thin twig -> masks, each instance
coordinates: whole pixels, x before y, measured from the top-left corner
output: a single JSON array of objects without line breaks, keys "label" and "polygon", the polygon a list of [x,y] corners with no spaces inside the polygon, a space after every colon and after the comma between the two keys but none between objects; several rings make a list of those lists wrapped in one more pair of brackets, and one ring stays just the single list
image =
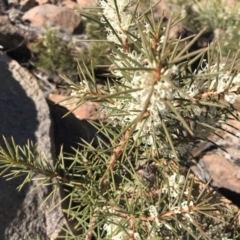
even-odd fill
[{"label": "thin twig", "polygon": [[91,240],[93,236],[94,231],[94,227],[96,223],[97,219],[97,213],[99,212],[99,208],[97,207],[94,211],[94,212],[90,219],[89,226],[90,231],[88,232],[85,238],[85,240]]},{"label": "thin twig", "polygon": [[117,160],[122,151],[125,144],[129,138],[130,135],[128,130],[125,134],[120,141],[119,145],[117,147],[114,151],[110,159],[109,165],[107,171],[106,171],[102,180],[101,186],[102,192],[103,193],[105,192],[109,181],[109,176],[111,171],[115,169],[117,165]]}]

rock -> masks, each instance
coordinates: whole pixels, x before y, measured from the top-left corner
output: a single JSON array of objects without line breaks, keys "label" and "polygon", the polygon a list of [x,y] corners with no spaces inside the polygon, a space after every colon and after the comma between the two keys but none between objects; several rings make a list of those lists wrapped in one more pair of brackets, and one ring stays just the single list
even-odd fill
[{"label": "rock", "polygon": [[13,58],[16,60],[21,61],[21,59],[29,59],[31,56],[31,52],[29,48],[28,49],[28,44],[33,42],[37,42],[39,35],[34,32],[29,32],[19,28],[15,24],[11,24],[9,16],[3,15],[4,16],[0,16],[0,43],[7,52]]},{"label": "rock", "polygon": [[22,0],[21,2],[20,0],[21,11],[25,12],[34,7],[38,5],[38,3],[34,0]]},{"label": "rock", "polygon": [[96,6],[97,2],[97,0],[77,0],[77,2],[80,8],[88,7],[92,7]]},{"label": "rock", "polygon": [[71,9],[78,9],[79,7],[77,3],[70,0],[65,0],[60,3],[62,7],[68,8]]},{"label": "rock", "polygon": [[[64,107],[56,104],[49,100],[47,100],[51,114],[52,121],[53,123],[55,144],[56,154],[59,155],[62,148],[64,153],[76,155],[76,151],[73,149],[80,149],[82,148],[80,144],[84,142],[81,140],[91,143],[96,148],[98,144],[98,137],[106,142],[106,139],[98,133],[96,128],[95,128],[86,120],[80,120],[73,115],[72,113],[68,114],[70,112]],[[71,200],[69,203],[69,198],[66,198],[69,193],[73,189],[70,187],[65,185],[60,187],[61,196],[64,200],[61,205],[63,209],[68,209],[70,204],[74,204]],[[65,214],[66,219],[70,228],[76,236],[81,233],[77,230],[75,228],[80,221],[75,219],[68,220],[67,214]],[[67,158],[64,162],[65,167],[68,168],[73,162]],[[66,195],[65,189],[69,192]],[[68,116],[62,117],[67,114]]]},{"label": "rock", "polygon": [[223,38],[226,37],[226,33],[223,29],[219,28],[216,28],[214,31],[214,38],[217,40],[225,39]]},{"label": "rock", "polygon": [[[30,140],[37,144],[38,150],[46,155],[50,160],[55,158],[54,147],[51,136],[51,123],[49,109],[43,94],[38,86],[36,80],[27,70],[23,68],[15,61],[10,59],[3,55],[0,55],[0,110],[2,114],[0,116],[0,135],[4,135],[9,140],[13,137],[18,145],[23,146]],[[51,187],[39,187],[37,191],[29,192],[36,186],[37,182],[32,182],[28,184],[19,192],[15,188],[22,183],[23,178],[22,177],[8,181],[0,177],[0,239],[12,240],[27,239],[36,239],[36,233],[43,239],[54,239],[53,236],[57,234],[58,226],[64,224],[64,219],[60,206],[49,213],[51,205],[47,202],[40,210],[40,206],[51,191]],[[61,199],[57,192],[56,203]],[[0,137],[0,145],[3,146],[3,139]]]},{"label": "rock", "polygon": [[171,10],[170,10],[166,1],[167,0],[161,0],[163,1],[159,2],[160,3],[156,5],[158,6],[156,6],[158,14],[159,14],[158,17],[162,16],[164,14],[165,17],[168,18],[169,18],[171,14]]},{"label": "rock", "polygon": [[[100,137],[95,128],[86,120],[81,120],[77,118],[74,114],[70,113],[68,109],[58,104],[56,104],[50,100],[47,100],[49,107],[53,124],[54,134],[55,146],[56,156],[60,153],[61,146],[63,146],[63,152],[70,154],[75,154],[74,147],[75,149],[80,148],[79,143],[82,143],[82,139],[89,143],[93,140],[93,146],[97,146],[98,142],[96,137]],[[64,117],[62,116],[67,115]]]},{"label": "rock", "polygon": [[[221,129],[217,129],[216,132],[208,137],[209,141],[201,141],[196,143],[193,148],[191,152],[192,159],[195,164],[191,168],[192,170],[199,179],[205,183],[210,182],[210,186],[216,189],[227,198],[239,207],[240,207],[240,138],[240,121],[233,117],[235,116],[230,115],[226,123],[223,124]],[[237,99],[233,105],[238,112],[235,112],[236,116],[240,117],[240,99]]]},{"label": "rock", "polygon": [[73,113],[78,119],[100,120],[104,120],[106,118],[103,112],[98,112],[100,105],[99,103],[91,102],[87,102],[77,108],[76,109],[76,104],[78,101],[78,99],[67,99],[67,97],[65,96],[54,94],[49,94],[48,98],[55,103],[58,103],[66,108],[70,111],[73,110],[72,114]]},{"label": "rock", "polygon": [[58,27],[62,30],[69,34],[78,34],[82,32],[83,30],[81,24],[81,17],[75,13],[74,12],[74,11],[68,8],[60,7],[50,4],[44,4],[35,7],[26,12],[22,17],[23,22],[24,21],[30,21],[32,26],[33,25],[41,27],[51,27],[53,26]]},{"label": "rock", "polygon": [[47,4],[45,3],[50,3],[50,1],[46,0],[36,0],[36,2],[40,5]]},{"label": "rock", "polygon": [[0,0],[0,15],[2,11],[3,12],[6,11],[9,5],[7,0]]}]

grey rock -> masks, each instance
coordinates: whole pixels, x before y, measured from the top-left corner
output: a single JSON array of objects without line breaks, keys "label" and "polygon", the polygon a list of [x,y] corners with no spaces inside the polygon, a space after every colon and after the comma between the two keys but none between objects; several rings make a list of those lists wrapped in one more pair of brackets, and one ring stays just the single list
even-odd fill
[{"label": "grey rock", "polygon": [[[38,150],[46,155],[48,159],[55,159],[54,146],[51,137],[51,122],[49,109],[42,92],[40,89],[34,76],[30,74],[27,70],[21,67],[17,62],[10,59],[0,54],[0,135],[4,135],[9,140],[14,136],[15,142],[21,146],[26,144],[29,139],[38,145]],[[19,192],[15,189],[24,181],[22,177],[9,181],[0,177],[0,239],[12,240],[27,239],[36,239],[37,233],[43,239],[53,239],[57,231],[58,225],[64,224],[63,215],[60,207],[52,211],[48,211],[51,207],[49,202],[40,209],[40,205],[52,189],[49,187],[40,187],[35,191],[31,192],[37,183],[31,183],[27,185]],[[3,146],[3,140],[0,136],[0,145]],[[57,193],[56,202],[61,198]]]},{"label": "grey rock", "polygon": [[0,14],[7,10],[8,6],[9,5],[7,0],[0,0]]}]

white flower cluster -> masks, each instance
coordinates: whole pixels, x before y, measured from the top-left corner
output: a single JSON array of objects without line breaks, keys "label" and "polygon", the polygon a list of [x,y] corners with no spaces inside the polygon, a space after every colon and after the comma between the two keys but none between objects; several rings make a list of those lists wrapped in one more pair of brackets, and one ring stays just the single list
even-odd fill
[{"label": "white flower cluster", "polygon": [[[104,17],[102,21],[106,23],[107,21],[112,25],[106,28],[108,34],[107,38],[108,40],[118,44],[117,51],[113,51],[112,56],[113,56],[112,71],[115,76],[121,77],[122,86],[112,86],[110,94],[119,92],[119,96],[113,104],[107,103],[105,105],[105,109],[112,120],[116,119],[122,125],[133,122],[141,114],[143,110],[146,110],[146,115],[148,115],[144,120],[140,119],[137,124],[134,139],[141,138],[141,141],[147,145],[153,145],[153,132],[157,135],[159,134],[158,129],[161,124],[159,113],[166,110],[166,100],[173,100],[173,88],[171,82],[170,76],[178,73],[178,67],[174,66],[169,69],[162,69],[160,78],[155,80],[155,71],[151,69],[157,68],[155,60],[151,60],[147,59],[148,54],[146,49],[143,45],[143,41],[139,41],[142,45],[141,49],[138,53],[136,50],[126,51],[123,45],[126,43],[127,36],[124,31],[132,31],[131,27],[133,26],[133,16],[127,13],[126,10],[129,4],[129,0],[116,1],[112,0],[100,0],[100,5],[103,9],[103,13]],[[152,28],[149,23],[145,22],[143,25],[143,32],[149,44],[153,41],[151,33]],[[144,68],[149,68],[149,70],[128,70],[122,71],[121,68],[138,68],[141,66]],[[157,50],[159,52],[164,41],[164,35],[159,40]],[[137,39],[140,38],[140,34],[133,33]],[[110,108],[112,112],[108,112]],[[158,59],[159,55],[155,57]],[[120,38],[122,42],[119,41]]]},{"label": "white flower cluster", "polygon": [[158,235],[158,231],[162,226],[164,224],[160,223],[160,222],[158,218],[158,214],[157,209],[154,205],[151,205],[149,208],[149,212],[150,216],[155,218],[154,221],[154,223],[147,222],[147,226],[150,233],[148,238],[147,238],[148,240],[155,239]]},{"label": "white flower cluster", "polygon": [[[166,78],[159,81],[155,82],[154,77],[152,72],[144,72],[142,73],[136,72],[132,80],[131,85],[132,89],[137,88],[142,89],[131,93],[131,97],[132,103],[129,109],[132,118],[136,118],[138,113],[143,110],[149,97],[149,103],[147,109],[149,116],[143,121],[138,122],[136,127],[136,131],[141,130],[140,137],[146,136],[145,142],[149,145],[153,145],[153,139],[152,135],[153,131],[153,127],[158,134],[157,130],[161,122],[159,115],[159,112],[165,111],[166,107],[165,100],[173,100],[173,90],[170,81],[166,75],[169,73],[166,70],[163,74]],[[137,134],[134,136],[136,137],[139,135]],[[153,92],[151,91],[153,87]]]},{"label": "white flower cluster", "polygon": [[[174,174],[168,177],[168,183],[163,189],[164,193],[169,187],[170,189],[170,197],[175,199],[176,200],[180,194],[181,190],[181,186],[183,185],[185,181],[185,177],[182,175],[177,175],[175,172]],[[150,216],[155,218],[154,220],[154,224],[149,223],[149,221],[147,225],[150,232],[151,230],[150,238],[148,239],[150,239],[157,236],[157,233],[163,225],[169,229],[171,230],[172,227],[164,221],[163,223],[160,222],[157,216],[158,216],[158,212],[156,206],[152,205],[149,208],[149,212]],[[192,201],[189,204],[185,201],[181,203],[181,207],[177,206],[176,208],[175,204],[172,206],[170,206],[170,209],[174,211],[176,214],[181,212],[182,209],[186,210],[190,208],[188,207],[193,205]],[[174,203],[178,203],[178,201],[174,201]],[[185,215],[188,214],[187,212]],[[154,225],[154,230],[153,228]]]},{"label": "white flower cluster", "polygon": [[[100,7],[104,8],[103,9],[103,14],[111,24],[112,28],[109,27],[106,29],[108,33],[107,39],[116,43],[121,44],[119,41],[118,36],[121,39],[125,42],[126,38],[126,33],[125,35],[124,31],[128,30],[131,25],[132,19],[132,15],[125,12],[125,8],[129,5],[129,0],[125,0],[117,1],[112,0],[104,1],[106,0],[101,0],[99,1]],[[116,33],[117,33],[118,37],[117,37],[116,35],[113,31],[113,28]],[[115,4],[117,4],[118,14],[117,12]],[[103,17],[102,21],[105,23],[105,19]]]},{"label": "white flower cluster", "polygon": [[[134,67],[136,67],[135,61],[136,62],[140,63],[142,61],[141,58],[142,58],[141,54],[137,54],[137,52],[135,51],[131,51],[133,52],[125,53],[124,54],[126,57],[124,61],[115,54],[113,52],[112,56],[113,55],[115,59],[113,63],[111,68],[114,70],[112,71],[116,77],[123,77],[123,75],[122,70],[114,69],[117,68],[125,68],[129,66]],[[123,52],[123,49],[119,48],[120,51]]]},{"label": "white flower cluster", "polygon": [[[117,240],[128,240],[129,238],[130,230],[127,230],[127,224],[124,224],[124,228],[125,226],[126,228],[125,232],[119,225],[123,224],[123,221],[124,219],[115,215],[116,216],[110,216],[108,220],[109,222],[104,224],[103,229],[107,233],[106,235],[106,239]],[[136,232],[132,234],[134,235],[134,238],[136,240],[141,240],[140,234]],[[116,212],[113,210],[109,210],[111,214],[114,214]]]},{"label": "white flower cluster", "polygon": [[[238,96],[233,92],[238,91],[238,90],[240,86],[240,73],[239,73],[235,75],[229,71],[225,71],[224,68],[225,68],[225,64],[218,64],[220,65],[215,64],[211,66],[210,67],[207,63],[206,66],[195,74],[200,76],[199,77],[194,80],[187,92],[190,96],[194,97],[204,92],[206,93],[212,91],[217,95],[217,94],[224,93],[225,100],[231,103],[232,103],[236,100],[234,99]],[[210,80],[206,79],[206,77],[201,75],[205,74],[206,73],[213,74]]]},{"label": "white flower cluster", "polygon": [[132,88],[141,88],[141,90],[134,92],[131,93],[132,98],[136,100],[136,104],[137,104],[136,108],[139,110],[143,109],[145,105],[151,91],[151,90],[153,86],[153,91],[148,108],[148,109],[153,117],[157,117],[159,111],[160,111],[164,110],[166,106],[165,105],[164,100],[171,100],[173,99],[172,88],[170,82],[170,80],[162,80],[155,82],[154,77],[152,72],[144,72],[142,73],[136,72],[135,75],[132,80],[131,85]]},{"label": "white flower cluster", "polygon": [[[181,206],[175,206],[173,209],[173,210],[175,213],[176,214],[181,214],[181,210],[188,211],[190,212],[190,207],[193,206],[193,202],[191,201],[189,202],[185,201],[181,203]],[[189,214],[187,213],[183,214],[185,215],[191,220],[192,220]]]},{"label": "white flower cluster", "polygon": [[[159,229],[163,226],[164,226],[170,230],[172,230],[172,226],[165,221],[164,221],[161,223],[158,218],[158,214],[159,216],[157,209],[154,205],[151,205],[149,208],[149,212],[150,216],[155,218],[153,223],[148,222],[147,225],[148,229],[150,232],[150,234],[148,238],[149,240],[154,238],[158,236],[158,232],[162,230]],[[191,200],[190,202],[184,201],[183,203],[182,201],[180,208],[179,206],[172,208],[175,214],[182,214],[192,222],[193,222],[193,219],[191,215],[191,211],[190,207],[193,206],[193,202]],[[186,213],[182,213],[182,210],[186,211],[184,212]]]},{"label": "white flower cluster", "polygon": [[168,181],[169,181],[170,195],[173,198],[177,198],[179,195],[181,191],[181,187],[184,183],[185,181],[185,177],[182,175],[178,175],[175,173],[169,177]]},{"label": "white flower cluster", "polygon": [[[120,91],[124,92],[124,90],[129,89],[133,90],[132,92],[127,94],[125,97],[119,98],[114,103],[112,107],[118,109],[114,111],[118,113],[115,116],[113,112],[110,116],[113,119],[117,119],[122,123],[120,124],[125,124],[133,122],[145,108],[149,115],[143,120],[138,122],[136,126],[136,131],[134,135],[135,140],[139,137],[141,137],[142,141],[149,145],[153,145],[153,131],[155,131],[155,134],[159,134],[157,129],[161,125],[161,121],[158,113],[166,110],[166,100],[173,100],[173,89],[171,84],[170,75],[176,73],[178,67],[174,66],[169,70],[163,70],[162,75],[160,81],[155,81],[153,71],[137,71],[135,72],[131,82],[126,82],[124,86],[116,91],[113,87],[111,93],[121,92]],[[109,103],[106,107],[110,107]],[[149,101],[146,108],[147,101]]]}]

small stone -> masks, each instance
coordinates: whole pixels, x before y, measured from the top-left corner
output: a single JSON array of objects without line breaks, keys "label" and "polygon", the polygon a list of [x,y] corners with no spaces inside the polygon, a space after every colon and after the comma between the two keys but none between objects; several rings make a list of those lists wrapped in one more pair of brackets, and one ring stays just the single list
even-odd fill
[{"label": "small stone", "polygon": [[67,97],[65,96],[54,94],[49,94],[48,98],[55,103],[58,103],[68,109],[69,111],[73,110],[72,114],[73,113],[78,119],[98,120],[104,120],[105,118],[105,116],[103,112],[98,112],[100,105],[99,103],[91,102],[87,102],[80,106],[76,108],[76,103],[80,100],[76,99],[67,99]]},{"label": "small stone", "polygon": [[44,4],[35,7],[26,12],[22,17],[23,22],[24,21],[30,21],[32,25],[38,26],[41,27],[59,27],[64,31],[69,34],[76,34],[82,31],[81,26],[81,17],[78,15],[72,10],[68,8],[60,7],[50,4]]}]

